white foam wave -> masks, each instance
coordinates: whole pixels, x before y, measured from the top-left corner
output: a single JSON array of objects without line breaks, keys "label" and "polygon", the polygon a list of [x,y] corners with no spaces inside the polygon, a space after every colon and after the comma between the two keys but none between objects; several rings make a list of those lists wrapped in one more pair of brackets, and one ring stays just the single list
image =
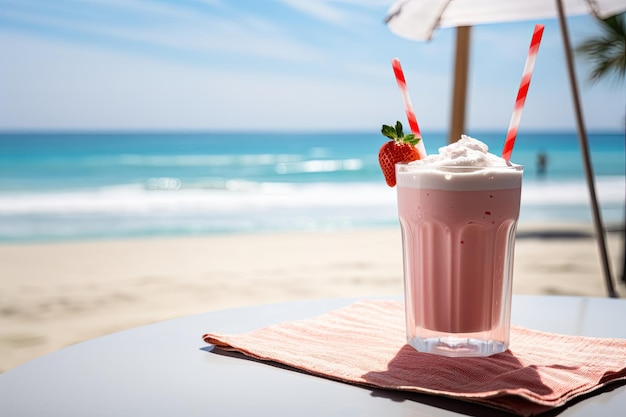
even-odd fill
[{"label": "white foam wave", "polygon": [[[583,205],[589,203],[589,192],[585,180],[568,180],[566,181],[537,181],[533,182],[529,181],[523,182],[522,189],[522,205],[530,205],[534,206],[549,205]],[[596,177],[595,186],[597,196],[601,203],[606,204],[624,204],[626,189],[626,177],[620,176],[605,176],[601,177]]]},{"label": "white foam wave", "polygon": [[149,190],[138,184],[126,186],[108,187],[92,190],[50,193],[10,193],[0,195],[0,215],[67,214],[90,214],[176,212],[202,212],[208,215],[213,212],[244,211],[274,208],[305,208],[342,206],[346,207],[372,206],[395,203],[395,194],[382,185],[366,183],[362,184],[340,185],[319,183],[298,185],[286,183],[258,183],[242,181],[227,181],[224,189],[195,189]]},{"label": "white foam wave", "polygon": [[[278,174],[311,173],[322,172],[351,171],[363,169],[364,162],[359,158],[337,159],[306,159],[303,155],[293,154],[253,154],[231,155],[226,154],[220,155],[146,155],[124,154],[114,157],[104,156],[90,157],[83,160],[84,164],[92,166],[113,166],[118,165],[130,167],[170,168],[175,167],[217,167],[240,166],[274,167],[274,171]],[[326,157],[320,152],[314,152],[315,156]],[[60,160],[57,164],[65,164],[68,162]]]},{"label": "white foam wave", "polygon": [[[396,201],[395,189],[388,188],[383,181],[368,183],[269,183],[238,180],[212,180],[207,188],[184,188],[175,178],[156,179],[148,184],[134,184],[58,192],[10,192],[0,193],[0,215],[7,216],[94,214],[111,215],[168,213],[173,214],[197,213],[208,216],[233,212],[243,213],[257,210],[290,209],[314,210],[319,208],[379,209],[395,213]],[[540,182],[526,181],[522,188],[522,206],[537,208],[552,206],[588,206],[589,196],[585,182],[580,180],[564,182],[552,181]],[[601,177],[596,180],[598,198],[603,206],[624,207],[626,182],[624,177]]]},{"label": "white foam wave", "polygon": [[123,154],[116,158],[116,162],[122,165],[133,166],[169,167],[180,166],[225,166],[236,165],[253,166],[274,165],[282,163],[289,163],[302,160],[302,156],[295,154],[253,154],[231,155],[226,154],[222,155],[147,155]]},{"label": "white foam wave", "polygon": [[298,162],[283,162],[275,165],[275,173],[280,174],[309,173],[345,171],[357,171],[363,168],[363,162],[359,159],[345,159],[343,160],[310,160]]}]

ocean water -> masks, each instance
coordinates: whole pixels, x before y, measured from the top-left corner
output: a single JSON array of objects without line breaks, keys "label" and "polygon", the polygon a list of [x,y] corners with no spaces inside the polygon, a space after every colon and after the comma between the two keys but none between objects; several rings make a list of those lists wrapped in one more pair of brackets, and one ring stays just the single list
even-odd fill
[{"label": "ocean water", "polygon": [[[385,139],[377,132],[363,133],[316,134],[293,133],[40,133],[0,134],[0,243],[179,235],[196,235],[243,232],[348,229],[397,225],[395,190],[386,186],[377,162],[378,149]],[[519,134],[511,160],[525,166],[520,222],[591,222],[591,212],[576,132]],[[625,184],[625,133],[590,133],[589,138],[597,189],[605,223],[622,222],[624,218]],[[486,142],[494,153],[501,153],[503,135],[494,133],[470,132],[474,136]],[[427,152],[432,153],[447,142],[445,133],[430,133],[424,137]],[[538,153],[547,154],[547,170],[542,176],[537,169]]]}]

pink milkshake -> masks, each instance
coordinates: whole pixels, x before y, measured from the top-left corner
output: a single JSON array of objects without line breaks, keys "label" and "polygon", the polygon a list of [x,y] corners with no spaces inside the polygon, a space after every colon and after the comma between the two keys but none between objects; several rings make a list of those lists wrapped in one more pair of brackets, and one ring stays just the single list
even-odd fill
[{"label": "pink milkshake", "polygon": [[508,347],[515,230],[519,213],[521,184],[523,167],[509,163],[487,151],[486,144],[465,136],[460,141],[440,149],[440,153],[412,163],[397,165],[398,207],[403,239],[407,341],[417,350],[450,356],[486,356],[504,351]]}]

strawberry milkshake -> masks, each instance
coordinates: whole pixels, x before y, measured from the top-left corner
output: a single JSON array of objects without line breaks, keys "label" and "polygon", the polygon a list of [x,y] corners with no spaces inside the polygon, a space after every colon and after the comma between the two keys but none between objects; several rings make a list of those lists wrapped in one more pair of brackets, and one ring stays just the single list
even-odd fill
[{"label": "strawberry milkshake", "polygon": [[439,153],[414,162],[396,164],[398,206],[403,242],[407,335],[408,342],[419,351],[451,356],[485,356],[502,352],[508,348],[514,241],[519,210],[523,168],[488,152],[487,145],[464,135],[459,141],[440,149]]}]

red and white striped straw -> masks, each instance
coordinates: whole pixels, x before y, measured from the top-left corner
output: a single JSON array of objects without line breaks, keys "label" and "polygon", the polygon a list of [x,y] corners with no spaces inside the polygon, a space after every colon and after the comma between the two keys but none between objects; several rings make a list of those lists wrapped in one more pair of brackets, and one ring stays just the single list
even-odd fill
[{"label": "red and white striped straw", "polygon": [[[419,128],[409,95],[403,71],[400,62],[398,58],[393,58],[391,61],[397,83],[401,93],[411,132],[417,137],[421,138],[421,134]],[[425,158],[427,155],[425,147],[423,143],[423,138],[417,143],[416,147],[420,155],[420,158]]]},{"label": "red and white striped straw", "polygon": [[522,113],[529,87],[533,70],[540,44],[544,29],[544,25],[536,24],[534,30],[524,69],[522,78],[510,122],[502,152],[502,156],[505,160],[510,161],[521,118]]}]

